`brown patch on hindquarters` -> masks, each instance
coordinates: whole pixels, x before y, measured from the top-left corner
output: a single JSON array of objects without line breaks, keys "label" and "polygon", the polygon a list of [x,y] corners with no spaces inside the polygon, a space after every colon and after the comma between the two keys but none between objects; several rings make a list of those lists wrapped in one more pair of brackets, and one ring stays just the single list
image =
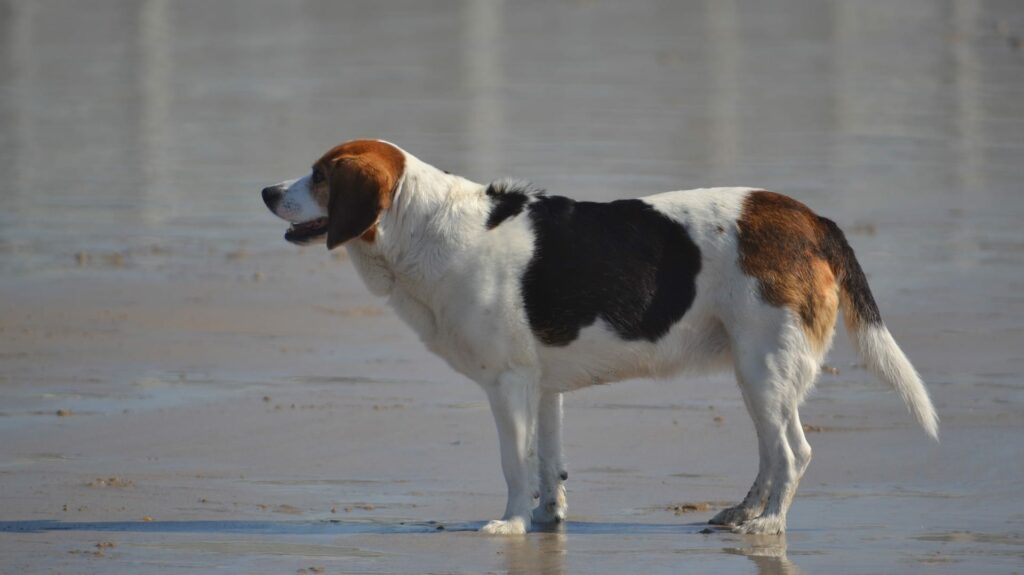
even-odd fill
[{"label": "brown patch on hindquarters", "polygon": [[372,242],[376,239],[376,225],[381,212],[390,207],[396,185],[405,169],[405,156],[397,147],[383,142],[371,140],[355,140],[336,146],[323,155],[313,166],[312,194],[328,213],[328,232],[327,245],[330,250],[357,236],[365,241]]},{"label": "brown patch on hindquarters", "polygon": [[758,279],[762,298],[771,305],[789,308],[798,315],[805,333],[815,351],[821,353],[830,339],[837,315],[839,300],[839,290],[835,275],[823,247],[828,233],[816,215],[802,203],[780,194],[764,191],[756,191],[747,195],[738,224],[739,234],[739,264],[744,273]]}]

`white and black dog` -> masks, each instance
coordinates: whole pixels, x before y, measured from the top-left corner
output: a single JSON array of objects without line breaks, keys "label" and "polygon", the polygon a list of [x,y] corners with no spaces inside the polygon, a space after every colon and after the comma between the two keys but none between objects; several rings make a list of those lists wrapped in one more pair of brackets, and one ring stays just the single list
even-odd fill
[{"label": "white and black dog", "polygon": [[485,186],[432,167],[391,143],[359,139],[332,148],[313,165],[311,174],[263,189],[263,199],[273,213],[293,224],[284,239],[299,244],[325,240],[329,250],[346,243],[352,261],[372,293],[383,296],[428,348],[486,390],[496,423],[509,498],[503,517],[482,527],[487,534],[521,534],[537,523],[559,522],[566,518],[565,471],[561,454],[562,392],[637,377],[665,377],[682,371],[733,368],[758,437],[760,460],[756,478],[744,501],[717,514],[710,523],[731,526],[739,533],[784,533],[788,507],[812,455],[797,410],[814,383],[831,341],[839,308],[861,357],[873,373],[894,388],[927,433],[937,439],[938,419],[923,383],[886,328],[854,253],[836,224],[789,197],[762,190],[743,188],[695,189],[598,204],[549,195],[524,183],[503,180]]}]

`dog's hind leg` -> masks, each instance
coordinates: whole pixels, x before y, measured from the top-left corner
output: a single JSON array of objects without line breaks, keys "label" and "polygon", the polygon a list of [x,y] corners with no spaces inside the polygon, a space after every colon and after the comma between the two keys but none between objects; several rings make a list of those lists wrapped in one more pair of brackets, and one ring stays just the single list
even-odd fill
[{"label": "dog's hind leg", "polygon": [[724,509],[715,515],[708,523],[715,525],[736,526],[759,515],[764,508],[768,494],[771,479],[768,449],[759,419],[760,412],[754,409],[750,400],[748,386],[743,383],[743,374],[737,369],[736,374],[743,399],[754,425],[758,441],[759,462],[757,475],[752,485],[740,504]]},{"label": "dog's hind leg", "polygon": [[[717,525],[736,526],[761,514],[765,507],[771,485],[771,479],[768,447],[764,440],[765,435],[761,431],[761,426],[757,419],[760,413],[751,406],[746,385],[741,383],[745,403],[757,429],[759,448],[759,464],[758,475],[743,501],[737,505],[723,510],[714,516],[708,523]],[[799,401],[794,401],[788,410],[788,418],[786,424],[786,437],[793,455],[796,482],[802,478],[812,458],[812,449],[806,439],[798,411]],[[803,373],[797,377],[813,382],[814,374]],[[737,371],[737,379],[743,378],[741,374]],[[786,506],[788,512],[789,503]]]},{"label": "dog's hind leg", "polygon": [[498,432],[502,467],[508,490],[508,498],[505,512],[501,520],[490,521],[480,530],[485,533],[503,535],[524,534],[531,527],[531,509],[533,505],[533,475],[530,463],[536,430],[539,395],[538,378],[527,370],[503,372],[494,384],[485,386]]},{"label": "dog's hind leg", "polygon": [[797,481],[801,480],[812,458],[812,449],[805,436],[803,428],[798,411],[798,405],[793,405],[790,418],[787,425],[787,438],[794,454],[796,477]]},{"label": "dog's hind leg", "polygon": [[[779,314],[765,313],[760,326],[735,338],[736,366],[741,376],[739,381],[747,390],[751,409],[760,423],[759,429],[766,452],[770,480],[767,499],[762,513],[734,528],[738,533],[777,534],[785,532],[787,513],[799,481],[810,459],[810,448],[804,437],[797,410],[799,404],[817,374],[817,357],[811,352],[797,320],[787,311],[779,310]],[[781,321],[773,321],[780,315],[784,316]]]},{"label": "dog's hind leg", "polygon": [[561,392],[543,392],[540,398],[538,417],[538,434],[537,438],[539,461],[540,489],[540,503],[533,511],[533,521],[540,523],[559,523],[565,520],[567,512],[566,492],[564,483],[568,476],[565,467],[562,454],[562,421],[563,413]]}]

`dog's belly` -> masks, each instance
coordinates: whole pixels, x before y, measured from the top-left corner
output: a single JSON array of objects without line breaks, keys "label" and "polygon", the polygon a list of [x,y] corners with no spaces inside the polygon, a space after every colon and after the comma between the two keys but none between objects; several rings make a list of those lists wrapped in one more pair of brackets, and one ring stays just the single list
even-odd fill
[{"label": "dog's belly", "polygon": [[538,344],[538,356],[541,367],[541,384],[544,389],[563,391],[635,378],[647,377],[662,378],[682,372],[703,372],[717,370],[727,365],[729,347],[727,334],[721,322],[708,314],[694,315],[675,324],[665,336],[654,342],[643,340],[624,341],[602,319],[581,331],[579,337],[568,345],[555,347]]}]

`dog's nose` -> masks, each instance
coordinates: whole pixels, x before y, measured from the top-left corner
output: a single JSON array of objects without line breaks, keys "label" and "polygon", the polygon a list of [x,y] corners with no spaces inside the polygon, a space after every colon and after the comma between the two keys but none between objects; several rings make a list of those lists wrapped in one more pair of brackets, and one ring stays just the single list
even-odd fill
[{"label": "dog's nose", "polygon": [[270,186],[262,189],[262,196],[265,203],[271,211],[275,211],[276,208],[282,197],[282,190],[277,186]]}]

